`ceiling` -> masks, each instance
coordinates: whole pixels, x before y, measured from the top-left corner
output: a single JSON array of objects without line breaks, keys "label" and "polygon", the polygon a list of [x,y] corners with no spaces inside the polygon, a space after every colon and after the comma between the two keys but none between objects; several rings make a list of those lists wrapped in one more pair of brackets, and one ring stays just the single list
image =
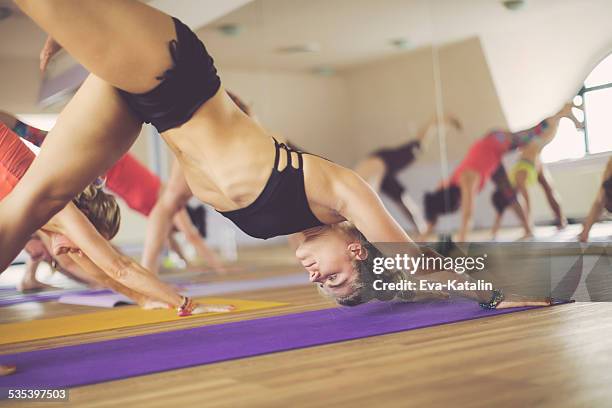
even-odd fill
[{"label": "ceiling", "polygon": [[[512,13],[504,8],[499,0],[254,0],[197,31],[221,67],[252,69],[260,68],[273,69],[309,70],[321,67],[341,68],[407,51],[393,46],[390,42],[396,39],[407,39],[409,50],[434,43],[442,44],[493,31],[506,30],[519,33],[521,26],[532,24],[553,8],[577,7],[581,0],[529,0],[523,9]],[[0,22],[0,38],[11,40],[0,42],[0,58],[36,58],[46,35],[17,10],[14,16]],[[294,54],[278,53],[279,49],[315,42],[319,47],[319,52]],[[241,27],[242,33],[234,38],[219,33],[218,27],[233,23]],[[209,2],[191,2],[190,15],[206,15],[211,6]],[[16,7],[8,0],[0,0],[0,6]]]},{"label": "ceiling", "polygon": [[[494,32],[507,31],[509,35],[520,35],[522,27],[528,27],[541,21],[553,12],[569,8],[576,11],[580,10],[581,0],[528,0],[524,8],[513,12],[506,9],[499,0],[256,0],[197,31],[221,68],[244,69],[262,68],[271,69],[308,70],[324,67],[342,68],[407,51],[392,46],[390,42],[395,39],[403,38],[408,41],[409,49],[435,44],[443,44]],[[281,54],[278,49],[310,43],[319,44],[319,52],[295,54]],[[229,24],[235,24],[242,28],[242,33],[234,37],[223,35],[217,28]]]}]

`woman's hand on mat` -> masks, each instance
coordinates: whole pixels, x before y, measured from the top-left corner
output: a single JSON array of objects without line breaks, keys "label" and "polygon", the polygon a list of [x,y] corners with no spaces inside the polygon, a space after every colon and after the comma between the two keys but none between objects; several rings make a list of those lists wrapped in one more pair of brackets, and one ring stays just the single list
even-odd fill
[{"label": "woman's hand on mat", "polygon": [[578,241],[584,243],[588,242],[589,236],[589,231],[587,231],[583,230],[577,237]]},{"label": "woman's hand on mat", "polygon": [[413,297],[409,300],[412,302],[422,302],[434,300],[445,300],[449,299],[450,295],[446,292],[436,291],[415,291]]},{"label": "woman's hand on mat", "polygon": [[551,306],[551,298],[536,298],[520,295],[510,294],[505,296],[504,300],[497,305],[496,309],[502,309],[511,308],[524,307]]},{"label": "woman's hand on mat", "polygon": [[237,308],[232,305],[207,304],[198,304],[194,310],[193,310],[192,314],[215,313],[224,313],[233,311]]},{"label": "woman's hand on mat", "polygon": [[61,45],[54,40],[51,36],[48,36],[43,48],[40,53],[39,60],[40,58],[40,68],[41,72],[45,72],[46,69],[51,59],[62,49]]},{"label": "woman's hand on mat", "polygon": [[141,302],[139,302],[140,307],[145,310],[146,310],[168,309],[172,307],[167,303],[155,300],[148,299]]}]

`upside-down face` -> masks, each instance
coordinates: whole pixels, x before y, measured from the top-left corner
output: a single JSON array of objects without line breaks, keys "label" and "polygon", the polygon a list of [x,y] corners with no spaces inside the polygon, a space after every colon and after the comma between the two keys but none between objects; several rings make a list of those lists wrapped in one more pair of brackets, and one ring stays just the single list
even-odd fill
[{"label": "upside-down face", "polygon": [[309,274],[310,281],[316,284],[327,294],[335,298],[348,296],[355,291],[358,286],[358,272],[355,267],[355,262],[366,257],[367,253],[361,245],[340,229],[334,228],[325,228],[319,233],[310,235],[300,244],[295,252],[296,256]]}]

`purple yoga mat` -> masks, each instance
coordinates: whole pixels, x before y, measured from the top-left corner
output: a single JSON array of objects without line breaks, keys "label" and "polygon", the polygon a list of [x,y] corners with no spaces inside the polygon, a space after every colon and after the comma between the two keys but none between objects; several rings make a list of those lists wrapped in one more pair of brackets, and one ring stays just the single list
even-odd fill
[{"label": "purple yoga mat", "polygon": [[529,309],[523,308],[496,310],[482,310],[475,302],[454,300],[432,303],[372,303],[353,308],[336,308],[159,333],[107,341],[6,355],[0,355],[0,364],[17,364],[18,372],[8,377],[0,377],[0,391],[5,387],[32,388],[36,387],[59,388],[80,386],[182,368],[356,339],[461,321],[482,318]]}]

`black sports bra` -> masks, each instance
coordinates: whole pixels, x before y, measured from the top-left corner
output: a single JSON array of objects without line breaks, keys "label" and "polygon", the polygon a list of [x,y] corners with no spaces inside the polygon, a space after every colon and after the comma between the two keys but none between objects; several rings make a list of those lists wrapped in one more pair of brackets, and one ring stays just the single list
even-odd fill
[{"label": "black sports bra", "polygon": [[[244,208],[219,213],[229,219],[245,233],[256,238],[266,239],[277,236],[286,235],[298,232],[314,227],[323,225],[312,212],[309,206],[305,191],[303,165],[303,152],[293,150],[283,143],[279,143],[275,138],[275,159],[272,172],[263,190],[253,203]],[[285,151],[287,156],[287,164],[283,170],[278,170],[281,151]],[[298,159],[298,168],[293,167],[291,153],[296,152]]]}]

